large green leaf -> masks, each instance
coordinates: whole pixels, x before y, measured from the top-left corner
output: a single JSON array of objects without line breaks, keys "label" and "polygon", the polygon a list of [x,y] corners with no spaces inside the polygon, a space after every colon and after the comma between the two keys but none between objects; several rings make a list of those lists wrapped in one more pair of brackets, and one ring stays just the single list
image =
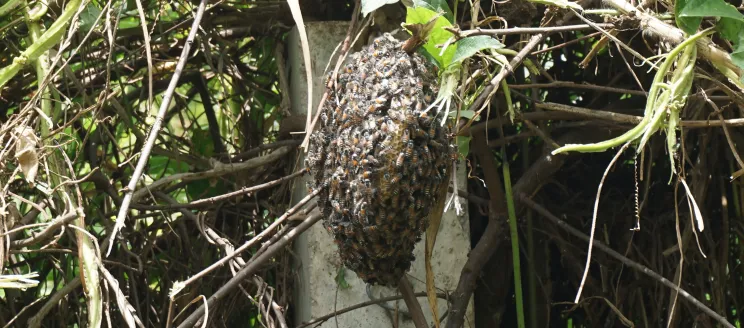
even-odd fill
[{"label": "large green leaf", "polygon": [[491,48],[496,49],[503,48],[504,46],[501,42],[489,36],[473,36],[462,39],[455,43],[455,51],[450,65],[457,65],[466,59],[485,49]]},{"label": "large green leaf", "polygon": [[675,4],[675,13],[677,23],[679,27],[689,34],[694,34],[697,30],[703,17],[725,17],[740,21],[744,21],[744,16],[733,6],[727,3],[723,0],[678,0]]},{"label": "large green leaf", "polygon": [[444,16],[448,21],[453,22],[453,14],[448,5],[446,0],[413,0],[414,7],[421,7],[426,8],[435,12],[439,12],[444,13]]}]

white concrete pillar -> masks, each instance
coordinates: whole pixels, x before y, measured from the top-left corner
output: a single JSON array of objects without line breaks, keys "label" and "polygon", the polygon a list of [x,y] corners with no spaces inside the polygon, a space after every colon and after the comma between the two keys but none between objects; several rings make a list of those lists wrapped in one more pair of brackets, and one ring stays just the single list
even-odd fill
[{"label": "white concrete pillar", "polygon": [[[346,269],[345,279],[350,287],[342,290],[335,280],[340,264],[337,247],[331,236],[319,223],[300,236],[294,243],[294,250],[298,261],[294,264],[296,284],[293,307],[296,324],[334,312],[334,307],[339,310],[369,300],[366,290],[366,285],[353,271]],[[470,247],[468,213],[458,218],[452,209],[443,216],[432,260],[436,287],[451,292],[456,288],[461,270],[466,261]],[[333,51],[345,36],[349,22],[311,22],[306,24],[312,64],[313,81],[313,110],[315,110],[325,89],[323,72]],[[305,68],[299,36],[295,27],[290,35],[288,43],[288,64],[290,79],[290,93],[293,114],[305,114],[307,107],[307,89]],[[384,309],[378,306],[370,306],[338,316],[338,327],[392,327],[391,319]],[[415,292],[425,292],[424,237],[415,250],[416,260],[408,274]],[[292,202],[296,203],[307,194],[308,175],[295,183]],[[374,297],[397,295],[397,290],[376,286],[371,289]],[[459,188],[464,189],[466,184],[466,169],[461,165],[457,171]],[[429,322],[433,324],[432,315],[426,297],[420,297],[420,302]],[[466,314],[465,327],[473,327],[472,300]],[[445,312],[447,305],[445,300],[439,300],[438,305],[440,316]],[[414,328],[411,320],[400,320],[400,328]],[[321,327],[336,327],[335,319],[325,322]],[[407,310],[402,300],[397,303],[400,310]],[[330,70],[336,64],[333,60]],[[299,163],[304,163],[300,157]]]}]

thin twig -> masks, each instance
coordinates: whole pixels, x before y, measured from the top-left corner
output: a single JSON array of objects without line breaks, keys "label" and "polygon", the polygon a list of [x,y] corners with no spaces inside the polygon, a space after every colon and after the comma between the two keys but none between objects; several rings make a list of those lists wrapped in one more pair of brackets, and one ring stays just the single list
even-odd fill
[{"label": "thin twig", "polygon": [[174,204],[149,206],[147,205],[137,205],[136,208],[140,210],[155,210],[178,209],[196,208],[197,207],[212,205],[218,202],[239,196],[252,193],[272,187],[302,175],[307,172],[304,169],[287,176],[265,183],[249,187],[244,187],[238,190],[212,197],[198,200],[183,204],[178,203]]},{"label": "thin twig", "polygon": [[289,243],[310,227],[320,220],[322,216],[318,212],[311,214],[307,219],[290,231],[273,245],[269,246],[265,253],[262,254],[255,259],[249,262],[236,274],[226,283],[221,287],[208,299],[207,304],[203,304],[181,323],[178,327],[183,328],[193,327],[201,319],[204,314],[205,306],[213,306],[219,300],[224,298],[236,288],[247,278],[252,275],[265,263],[280,251],[284,249]]},{"label": "thin twig", "polygon": [[[625,265],[633,268],[641,272],[658,281],[672,290],[676,291],[696,307],[709,315],[723,326],[733,328],[734,326],[727,321],[726,318],[720,315],[698,300],[693,296],[683,289],[677,286],[672,282],[647,267],[628,258],[610,248],[599,241],[594,241],[594,246],[616,259],[620,261]],[[528,206],[544,217],[548,219],[571,234],[585,241],[589,241],[589,237],[552,214],[546,209],[532,200],[526,194],[522,193],[519,196],[522,203]]]},{"label": "thin twig", "polygon": [[[577,25],[570,25],[546,27],[519,27],[503,29],[482,29],[478,28],[473,30],[468,30],[460,31],[455,28],[447,27],[444,29],[456,35],[456,37],[460,39],[478,35],[498,36],[507,35],[530,34],[543,33],[547,34],[554,33],[578,31],[585,30],[589,30],[593,29],[593,26],[586,24],[579,24]],[[615,28],[614,24],[610,23],[598,23],[597,26],[604,28]]]},{"label": "thin twig", "polygon": [[118,231],[124,227],[126,217],[129,207],[131,201],[139,180],[149,159],[149,157],[163,123],[166,112],[169,107],[182,72],[188,59],[189,52],[193,43],[206,7],[207,0],[201,0],[195,14],[192,26],[185,43],[175,70],[167,89],[164,94],[162,102],[145,144],[140,155],[137,165],[130,181],[128,185],[119,210],[114,227],[109,237],[104,241],[104,245],[108,243],[106,254],[108,257],[115,242]]}]

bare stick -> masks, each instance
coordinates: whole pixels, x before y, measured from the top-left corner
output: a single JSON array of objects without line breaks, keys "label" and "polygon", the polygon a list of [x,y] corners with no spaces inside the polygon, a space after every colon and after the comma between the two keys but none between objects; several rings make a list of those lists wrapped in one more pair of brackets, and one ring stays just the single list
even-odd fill
[{"label": "bare stick", "polygon": [[412,319],[416,328],[428,328],[427,320],[424,316],[421,306],[417,299],[415,295],[411,284],[406,275],[403,275],[399,283],[399,290],[402,295]]},{"label": "bare stick", "polygon": [[190,49],[196,35],[206,7],[206,0],[201,0],[197,9],[191,29],[185,43],[184,43],[182,52],[170,82],[166,91],[163,96],[162,102],[143,149],[130,181],[128,185],[119,210],[113,230],[107,240],[108,244],[106,256],[110,254],[112,247],[115,242],[117,233],[124,225],[128,209],[138,182],[148,161],[151,152],[163,123],[164,117],[172,99],[180,77],[189,55]]}]

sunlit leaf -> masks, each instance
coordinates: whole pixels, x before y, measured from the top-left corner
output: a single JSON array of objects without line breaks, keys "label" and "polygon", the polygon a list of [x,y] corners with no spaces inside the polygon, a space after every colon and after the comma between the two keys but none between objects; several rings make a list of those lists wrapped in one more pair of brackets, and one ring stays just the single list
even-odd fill
[{"label": "sunlit leaf", "polygon": [[505,47],[501,42],[489,36],[473,36],[471,37],[465,38],[458,41],[454,44],[455,51],[450,65],[455,65],[460,63],[466,59],[485,49],[490,49],[488,48],[497,49]]}]

